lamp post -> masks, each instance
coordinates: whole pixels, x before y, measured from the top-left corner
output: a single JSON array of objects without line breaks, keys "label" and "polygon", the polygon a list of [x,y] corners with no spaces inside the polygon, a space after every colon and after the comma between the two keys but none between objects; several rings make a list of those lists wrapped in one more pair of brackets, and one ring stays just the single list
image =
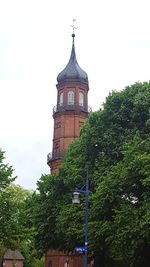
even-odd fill
[{"label": "lamp post", "polygon": [[86,179],[86,181],[84,186],[80,189],[76,189],[73,194],[72,203],[75,204],[80,204],[80,194],[85,194],[85,239],[84,254],[85,252],[84,257],[84,267],[88,267],[88,201],[89,187],[88,170],[87,168]]}]

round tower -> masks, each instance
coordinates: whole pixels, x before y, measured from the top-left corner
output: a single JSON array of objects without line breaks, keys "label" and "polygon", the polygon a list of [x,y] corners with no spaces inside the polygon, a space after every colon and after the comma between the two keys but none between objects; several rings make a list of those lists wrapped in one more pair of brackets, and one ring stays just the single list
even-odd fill
[{"label": "round tower", "polygon": [[55,174],[58,169],[65,151],[73,140],[79,137],[80,130],[88,116],[89,109],[88,108],[88,95],[89,85],[87,73],[80,67],[77,61],[76,57],[75,48],[75,44],[74,40],[76,35],[73,32],[72,37],[72,46],[71,55],[68,63],[66,67],[58,74],[57,79],[57,103],[53,110],[54,125],[53,142],[53,148],[52,153],[48,153],[47,162],[51,169],[51,175]]}]

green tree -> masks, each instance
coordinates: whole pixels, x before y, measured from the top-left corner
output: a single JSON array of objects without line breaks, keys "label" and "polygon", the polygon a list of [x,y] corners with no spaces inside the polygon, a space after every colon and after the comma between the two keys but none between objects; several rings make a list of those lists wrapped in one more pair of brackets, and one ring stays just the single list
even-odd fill
[{"label": "green tree", "polygon": [[34,194],[33,192],[23,188],[19,185],[11,184],[6,190],[7,195],[7,199],[9,202],[9,206],[11,209],[11,214],[8,223],[9,228],[10,226],[10,233],[9,237],[7,234],[7,247],[11,248],[12,249],[18,249],[23,255],[25,259],[24,266],[27,267],[42,266],[43,262],[43,259],[39,257],[39,256],[36,249],[35,248],[34,235],[35,237],[35,230],[32,219],[33,199],[32,195]]},{"label": "green tree", "polygon": [[[104,240],[110,256],[118,262],[120,261],[126,263],[126,266],[148,266],[149,258],[148,250],[150,239],[149,222],[150,224],[150,197],[149,193],[150,181],[150,139],[141,140],[139,136],[135,135],[132,141],[126,143],[122,152],[124,156],[122,161],[119,162],[108,171],[107,175],[101,177],[101,181],[97,188],[97,192],[93,195],[91,211],[92,220],[90,224],[91,233],[91,237],[100,242]],[[107,253],[105,252],[107,258]]]},{"label": "green tree", "polygon": [[15,179],[13,176],[13,171],[12,167],[4,163],[4,152],[0,151],[0,265],[2,260],[4,253],[8,248],[13,249],[11,250],[17,249],[22,252],[23,256],[25,257],[25,261],[24,266],[32,267],[36,266],[40,267],[44,265],[43,263],[43,259],[38,259],[38,254],[35,248],[34,237],[35,233],[35,229],[33,225],[32,217],[33,197],[32,198],[33,192],[25,189],[20,186],[13,183]]},{"label": "green tree", "polygon": [[15,179],[16,178],[12,177],[13,171],[12,167],[7,164],[4,163],[5,157],[4,158],[4,153],[0,148],[0,262],[1,262],[3,254],[5,250],[5,244],[6,246],[5,239],[6,234],[7,236],[8,230],[7,223],[9,219],[9,213],[8,209],[9,209],[8,205],[7,196],[5,192],[6,188],[10,185],[10,183],[14,181]]},{"label": "green tree", "polygon": [[4,163],[4,158],[5,160],[4,153],[0,148],[0,194],[4,189],[5,191],[5,189],[11,182],[15,180],[14,176],[13,178],[12,175],[13,171],[12,167],[7,164]]},{"label": "green tree", "polygon": [[80,139],[72,143],[65,155],[64,160],[58,172],[54,177],[50,176],[42,177],[38,184],[39,193],[37,196],[39,206],[35,214],[35,220],[38,230],[36,239],[41,251],[45,251],[49,248],[65,249],[71,251],[75,246],[83,244],[84,238],[85,201],[82,197],[82,203],[79,207],[71,205],[71,194],[75,188],[81,188],[85,181],[85,168],[87,164],[89,168],[90,187],[89,204],[89,249],[94,256],[95,263],[95,267],[100,266],[112,267],[122,266],[147,267],[149,263],[150,247],[149,225],[150,219],[149,215],[150,199],[149,191],[150,173],[150,153],[149,149],[150,145],[149,135],[150,131],[150,83],[136,83],[127,87],[120,92],[113,92],[108,96],[102,109],[91,114],[81,131]]}]

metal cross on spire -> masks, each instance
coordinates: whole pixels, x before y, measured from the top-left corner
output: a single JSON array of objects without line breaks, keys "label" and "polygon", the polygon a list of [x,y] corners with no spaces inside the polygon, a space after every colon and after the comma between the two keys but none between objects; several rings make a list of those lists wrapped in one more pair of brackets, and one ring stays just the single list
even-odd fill
[{"label": "metal cross on spire", "polygon": [[71,26],[73,29],[72,38],[73,36],[73,41],[74,43],[75,32],[74,34],[75,29],[78,29],[75,27],[75,23],[76,19],[73,19],[73,24]]},{"label": "metal cross on spire", "polygon": [[70,26],[73,28],[73,33],[74,35],[74,30],[78,28],[75,27],[75,23],[76,19],[73,19],[73,25]]}]

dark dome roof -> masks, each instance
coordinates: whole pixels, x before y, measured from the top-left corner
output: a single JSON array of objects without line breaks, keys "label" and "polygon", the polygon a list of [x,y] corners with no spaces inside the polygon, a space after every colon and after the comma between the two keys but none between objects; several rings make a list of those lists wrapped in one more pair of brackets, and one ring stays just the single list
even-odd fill
[{"label": "dark dome roof", "polygon": [[58,83],[66,81],[81,81],[88,84],[88,77],[86,72],[80,68],[80,67],[77,61],[76,56],[74,42],[74,35],[72,35],[73,39],[71,55],[69,61],[67,65],[64,69],[57,77],[57,79]]}]

